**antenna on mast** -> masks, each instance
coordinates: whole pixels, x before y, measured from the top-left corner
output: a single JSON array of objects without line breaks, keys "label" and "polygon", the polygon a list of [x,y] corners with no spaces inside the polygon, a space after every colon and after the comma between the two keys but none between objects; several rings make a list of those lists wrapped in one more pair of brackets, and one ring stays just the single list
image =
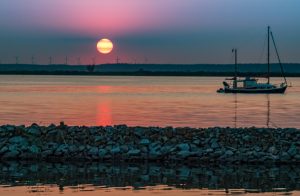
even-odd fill
[{"label": "antenna on mast", "polygon": [[68,65],[68,56],[66,56],[65,61],[65,65]]},{"label": "antenna on mast", "polygon": [[49,65],[52,65],[52,56],[50,56],[49,59]]}]

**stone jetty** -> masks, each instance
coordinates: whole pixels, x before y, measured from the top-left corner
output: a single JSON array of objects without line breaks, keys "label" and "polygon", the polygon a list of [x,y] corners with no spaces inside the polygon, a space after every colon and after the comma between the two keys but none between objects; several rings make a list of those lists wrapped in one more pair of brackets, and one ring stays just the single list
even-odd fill
[{"label": "stone jetty", "polygon": [[121,162],[135,162],[140,161],[172,163],[189,163],[193,164],[202,163],[232,163],[236,164],[249,163],[300,163],[300,130],[293,128],[257,128],[253,127],[249,128],[222,128],[218,127],[210,128],[179,128],[167,127],[163,128],[157,127],[129,127],[125,125],[111,126],[102,127],[70,126],[61,123],[60,125],[40,126],[36,124],[27,127],[23,126],[4,125],[0,127],[0,160],[23,160],[66,161],[95,161],[104,162],[108,161]]}]

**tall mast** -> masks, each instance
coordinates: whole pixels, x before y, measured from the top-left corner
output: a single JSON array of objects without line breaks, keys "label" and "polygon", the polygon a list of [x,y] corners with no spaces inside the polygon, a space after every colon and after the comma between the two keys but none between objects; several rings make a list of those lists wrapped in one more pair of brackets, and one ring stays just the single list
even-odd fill
[{"label": "tall mast", "polygon": [[235,56],[235,74],[233,83],[233,87],[236,88],[237,88],[237,49],[235,48],[231,50],[233,51],[231,52],[234,52]]},{"label": "tall mast", "polygon": [[235,49],[235,78],[237,78],[237,49]]},{"label": "tall mast", "polygon": [[268,53],[267,57],[268,67],[268,71],[267,75],[268,83],[267,81],[268,85],[270,82],[270,26],[268,26]]}]

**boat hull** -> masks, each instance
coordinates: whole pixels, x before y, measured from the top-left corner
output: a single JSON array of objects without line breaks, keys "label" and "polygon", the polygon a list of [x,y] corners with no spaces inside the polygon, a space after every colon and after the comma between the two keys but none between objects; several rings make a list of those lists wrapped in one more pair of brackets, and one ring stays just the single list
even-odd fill
[{"label": "boat hull", "polygon": [[230,88],[226,88],[222,91],[225,93],[241,93],[258,94],[272,94],[274,93],[281,94],[285,93],[287,86],[283,86],[283,87],[272,88],[268,89],[238,89]]}]

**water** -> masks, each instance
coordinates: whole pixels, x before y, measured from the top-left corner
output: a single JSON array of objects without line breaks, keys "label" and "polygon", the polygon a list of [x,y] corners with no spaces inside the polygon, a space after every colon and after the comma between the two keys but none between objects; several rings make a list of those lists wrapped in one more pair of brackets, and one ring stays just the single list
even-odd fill
[{"label": "water", "polygon": [[200,165],[197,167],[190,167],[182,165],[157,165],[153,164],[131,165],[120,165],[97,163],[71,163],[67,164],[55,163],[37,163],[15,162],[0,163],[0,195],[7,195],[20,196],[27,195],[31,196],[42,195],[48,195],[52,196],[65,195],[79,196],[84,195],[155,195],[153,194],[166,195],[190,196],[199,195],[300,195],[300,170],[297,165],[281,166],[270,165],[266,166],[242,165],[244,166],[228,165]]},{"label": "water", "polygon": [[[221,87],[224,77],[130,77],[108,76],[29,76],[1,75],[0,80],[0,124],[23,124],[28,125],[35,123],[46,125],[53,123],[57,124],[62,121],[69,125],[107,125],[126,124],[132,126],[179,126],[202,127],[222,126],[239,127],[257,126],[262,127],[295,127],[300,128],[299,118],[300,114],[300,78],[288,78],[289,82],[293,82],[293,87],[288,89],[286,94],[260,95],[249,95],[217,94],[216,90]],[[280,83],[281,78],[275,78],[275,83]]]},{"label": "water", "polygon": [[[0,124],[26,124],[37,123],[45,125],[62,121],[69,125],[111,125],[120,124],[150,126],[179,126],[202,127],[222,126],[241,127],[254,126],[267,127],[300,127],[299,117],[300,113],[300,78],[288,78],[294,85],[283,95],[247,95],[217,94],[216,90],[220,87],[223,77],[134,77],[98,76],[0,76]],[[67,195],[78,196],[109,195],[113,196],[124,195],[166,195],[183,196],[206,195],[300,195],[300,171],[297,165],[281,166],[271,165],[262,165],[258,166],[250,165],[200,165],[196,167],[181,165],[157,165],[153,164],[131,165],[119,165],[99,163],[38,163],[16,162],[0,162],[0,195],[13,196],[35,196],[46,195],[50,196]],[[277,77],[276,82],[281,82]]]}]

